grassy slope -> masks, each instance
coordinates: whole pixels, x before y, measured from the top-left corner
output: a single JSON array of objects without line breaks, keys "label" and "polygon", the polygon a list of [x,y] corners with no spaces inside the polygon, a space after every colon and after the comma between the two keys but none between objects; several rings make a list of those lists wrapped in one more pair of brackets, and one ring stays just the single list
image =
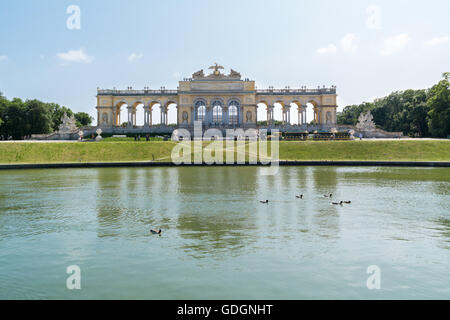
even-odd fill
[{"label": "grassy slope", "polygon": [[[73,143],[0,143],[0,163],[4,164],[13,163],[46,163],[69,162],[106,162],[129,161],[170,161],[171,150],[176,143],[170,142],[133,142]],[[392,161],[450,161],[450,141],[423,140],[401,141],[391,140],[387,141],[345,141],[323,142],[280,142],[280,159],[285,160],[369,160]]]},{"label": "grassy slope", "polygon": [[364,141],[345,141],[323,142],[282,142],[280,148],[280,159],[291,160],[362,160],[385,161],[450,161],[450,141],[422,140],[399,141],[395,140],[368,140]]}]

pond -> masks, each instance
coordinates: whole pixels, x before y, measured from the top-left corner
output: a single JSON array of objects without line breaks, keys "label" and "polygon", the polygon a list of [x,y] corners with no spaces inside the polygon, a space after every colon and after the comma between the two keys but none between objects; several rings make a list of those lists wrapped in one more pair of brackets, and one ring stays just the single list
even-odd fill
[{"label": "pond", "polygon": [[[124,168],[9,170],[0,172],[0,299],[312,299],[450,299],[450,168],[338,167],[281,167],[276,175],[263,175],[261,167],[170,167],[166,168]],[[66,288],[67,266],[78,265],[81,273],[81,290],[70,290]],[[378,268],[379,289],[370,290],[367,285],[369,265]],[[351,204],[333,205],[331,201],[350,200]],[[162,229],[162,235],[151,235],[150,228]],[[258,202],[269,199],[268,205]],[[332,193],[332,199],[322,196]],[[303,193],[303,199],[295,198]]]}]

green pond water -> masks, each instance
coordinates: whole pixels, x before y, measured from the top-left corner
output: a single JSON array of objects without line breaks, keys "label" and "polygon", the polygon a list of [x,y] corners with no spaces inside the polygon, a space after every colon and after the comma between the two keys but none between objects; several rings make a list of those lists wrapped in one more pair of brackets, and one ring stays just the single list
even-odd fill
[{"label": "green pond water", "polygon": [[[450,299],[450,168],[309,167],[281,167],[276,175],[266,176],[259,167],[174,167],[170,168],[122,168],[1,171],[0,176],[0,299],[302,299]],[[66,268],[75,264],[81,269],[81,290],[68,290]],[[369,290],[366,284],[368,278],[367,267],[377,265],[381,273],[379,290]],[[331,205],[331,200],[321,195],[333,193],[333,200],[352,200],[351,204],[341,206]],[[150,228],[162,228],[162,236],[149,234]],[[269,204],[260,204],[261,199],[269,199]],[[296,194],[304,194],[303,200],[295,198]]]}]

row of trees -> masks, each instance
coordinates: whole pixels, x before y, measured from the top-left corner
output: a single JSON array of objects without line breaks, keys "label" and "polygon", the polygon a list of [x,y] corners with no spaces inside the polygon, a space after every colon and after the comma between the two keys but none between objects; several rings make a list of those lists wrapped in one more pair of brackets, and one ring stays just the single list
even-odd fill
[{"label": "row of trees", "polygon": [[89,125],[92,123],[93,118],[86,113],[82,112],[75,113],[68,108],[54,103],[47,103],[37,100],[31,100],[23,101],[19,98],[15,98],[11,100],[6,99],[0,91],[0,139],[4,140],[12,138],[18,140],[30,137],[33,134],[46,134],[58,130],[62,117],[66,112],[69,117],[74,115],[77,122],[78,127]]},{"label": "row of trees", "polygon": [[345,107],[342,113],[338,113],[337,120],[338,124],[356,125],[359,115],[370,110],[372,114],[377,127],[387,131],[403,132],[406,135],[418,137],[436,137],[445,138],[450,135],[450,86],[449,81],[450,73],[444,73],[442,80],[430,89],[416,90],[409,90],[392,93],[386,97],[378,99],[370,103],[365,102],[359,105],[353,105]]}]

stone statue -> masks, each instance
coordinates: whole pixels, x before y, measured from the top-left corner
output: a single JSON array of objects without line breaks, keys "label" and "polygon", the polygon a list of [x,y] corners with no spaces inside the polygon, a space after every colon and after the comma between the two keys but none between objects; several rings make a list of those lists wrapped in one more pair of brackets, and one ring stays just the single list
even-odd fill
[{"label": "stone statue", "polygon": [[74,116],[68,117],[66,113],[64,113],[63,117],[61,118],[61,122],[63,122],[59,125],[58,132],[64,133],[69,132],[78,131],[78,127],[76,125],[76,121]]},{"label": "stone statue", "polygon": [[246,116],[246,122],[251,122],[252,120],[252,113],[251,111],[247,111]]},{"label": "stone statue", "polygon": [[199,78],[204,78],[204,73],[203,68],[202,70],[195,72],[192,76],[194,79]]},{"label": "stone statue", "polygon": [[187,124],[188,122],[188,114],[185,110],[182,114],[182,116],[183,124]]},{"label": "stone statue", "polygon": [[215,65],[209,67],[209,69],[214,69],[214,70],[213,74],[216,75],[220,75],[220,71],[218,70],[223,69],[224,69],[224,67],[215,63]]},{"label": "stone statue", "polygon": [[229,77],[235,78],[239,78],[239,79],[241,78],[241,74],[240,73],[235,71],[236,70],[231,69],[230,72]]},{"label": "stone statue", "polygon": [[358,124],[357,122],[356,128],[361,131],[372,131],[376,129],[375,124],[373,120],[373,116],[372,116],[370,111],[369,110],[366,114],[362,113],[360,115],[358,119]]}]

